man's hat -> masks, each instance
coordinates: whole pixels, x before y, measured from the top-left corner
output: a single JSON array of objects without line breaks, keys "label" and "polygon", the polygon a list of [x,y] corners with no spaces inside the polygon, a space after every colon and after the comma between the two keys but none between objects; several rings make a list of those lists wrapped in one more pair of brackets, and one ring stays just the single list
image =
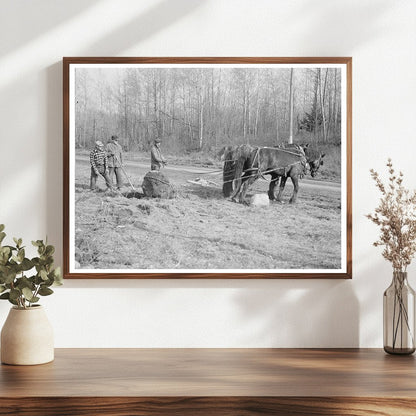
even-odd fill
[{"label": "man's hat", "polygon": [[111,138],[113,140],[117,140],[118,138],[118,136],[116,135],[112,135]]},{"label": "man's hat", "polygon": [[104,144],[100,141],[96,141],[95,144],[97,147],[104,147]]}]

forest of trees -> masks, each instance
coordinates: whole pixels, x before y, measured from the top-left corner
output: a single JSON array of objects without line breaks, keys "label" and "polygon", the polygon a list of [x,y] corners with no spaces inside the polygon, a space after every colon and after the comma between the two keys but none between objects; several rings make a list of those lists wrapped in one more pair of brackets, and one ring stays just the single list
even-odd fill
[{"label": "forest of trees", "polygon": [[341,140],[341,71],[335,68],[239,68],[221,67],[199,68],[77,68],[75,75],[75,139],[77,148],[91,148],[96,140],[107,142],[112,134],[117,134],[126,151],[147,150],[152,140],[157,136],[161,138],[166,152],[177,153],[200,151],[209,152],[216,151],[224,145],[242,143],[257,145],[271,145],[286,141],[339,144]]}]

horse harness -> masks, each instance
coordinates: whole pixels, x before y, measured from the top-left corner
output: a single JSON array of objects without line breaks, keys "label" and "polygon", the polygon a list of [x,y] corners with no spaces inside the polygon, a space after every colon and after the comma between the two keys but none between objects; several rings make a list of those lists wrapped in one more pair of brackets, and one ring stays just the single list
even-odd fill
[{"label": "horse harness", "polygon": [[[257,174],[253,175],[249,177],[259,175],[263,180],[269,181],[263,176],[265,175],[278,170],[279,169],[283,169],[285,177],[291,169],[293,167],[299,164],[304,164],[301,159],[298,161],[280,168],[272,169],[264,171],[261,171],[260,166],[260,158],[259,154],[261,149],[271,149],[288,153],[300,158],[302,157],[302,155],[285,149],[280,148],[276,148],[262,147],[264,148],[256,147],[256,153],[250,168],[244,170],[244,173],[250,171],[257,171]],[[253,167],[257,159],[258,161],[258,167]],[[273,181],[273,179],[269,180]]]}]

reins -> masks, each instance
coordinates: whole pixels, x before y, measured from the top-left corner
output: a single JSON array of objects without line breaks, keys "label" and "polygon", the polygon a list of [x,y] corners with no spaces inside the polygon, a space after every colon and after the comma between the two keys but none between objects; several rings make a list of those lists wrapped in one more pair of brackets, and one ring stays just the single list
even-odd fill
[{"label": "reins", "polygon": [[[251,167],[243,171],[244,173],[250,171],[257,170],[256,174],[246,176],[243,178],[248,178],[258,176],[265,180],[269,182],[276,181],[272,179],[269,180],[263,176],[283,168],[284,176],[287,176],[288,171],[294,166],[302,163],[302,159],[288,165],[264,171],[261,170],[260,165],[260,149],[270,149],[278,151],[281,151],[286,153],[291,154],[301,159],[304,155],[297,153],[289,151],[285,149],[270,147],[256,147],[256,153],[252,162]],[[253,167],[257,159],[258,167]],[[226,182],[231,182],[230,180]]]}]

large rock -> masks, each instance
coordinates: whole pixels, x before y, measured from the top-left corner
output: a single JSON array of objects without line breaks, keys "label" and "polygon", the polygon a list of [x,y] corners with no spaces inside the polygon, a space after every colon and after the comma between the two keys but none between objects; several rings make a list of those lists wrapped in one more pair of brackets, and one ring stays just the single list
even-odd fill
[{"label": "large rock", "polygon": [[253,195],[250,201],[250,205],[256,207],[262,207],[269,206],[269,198],[267,194],[256,194],[254,195]]},{"label": "large rock", "polygon": [[159,171],[149,171],[145,176],[143,180],[142,188],[145,196],[148,197],[167,199],[174,198],[175,194],[175,191],[172,185],[166,175]]}]

